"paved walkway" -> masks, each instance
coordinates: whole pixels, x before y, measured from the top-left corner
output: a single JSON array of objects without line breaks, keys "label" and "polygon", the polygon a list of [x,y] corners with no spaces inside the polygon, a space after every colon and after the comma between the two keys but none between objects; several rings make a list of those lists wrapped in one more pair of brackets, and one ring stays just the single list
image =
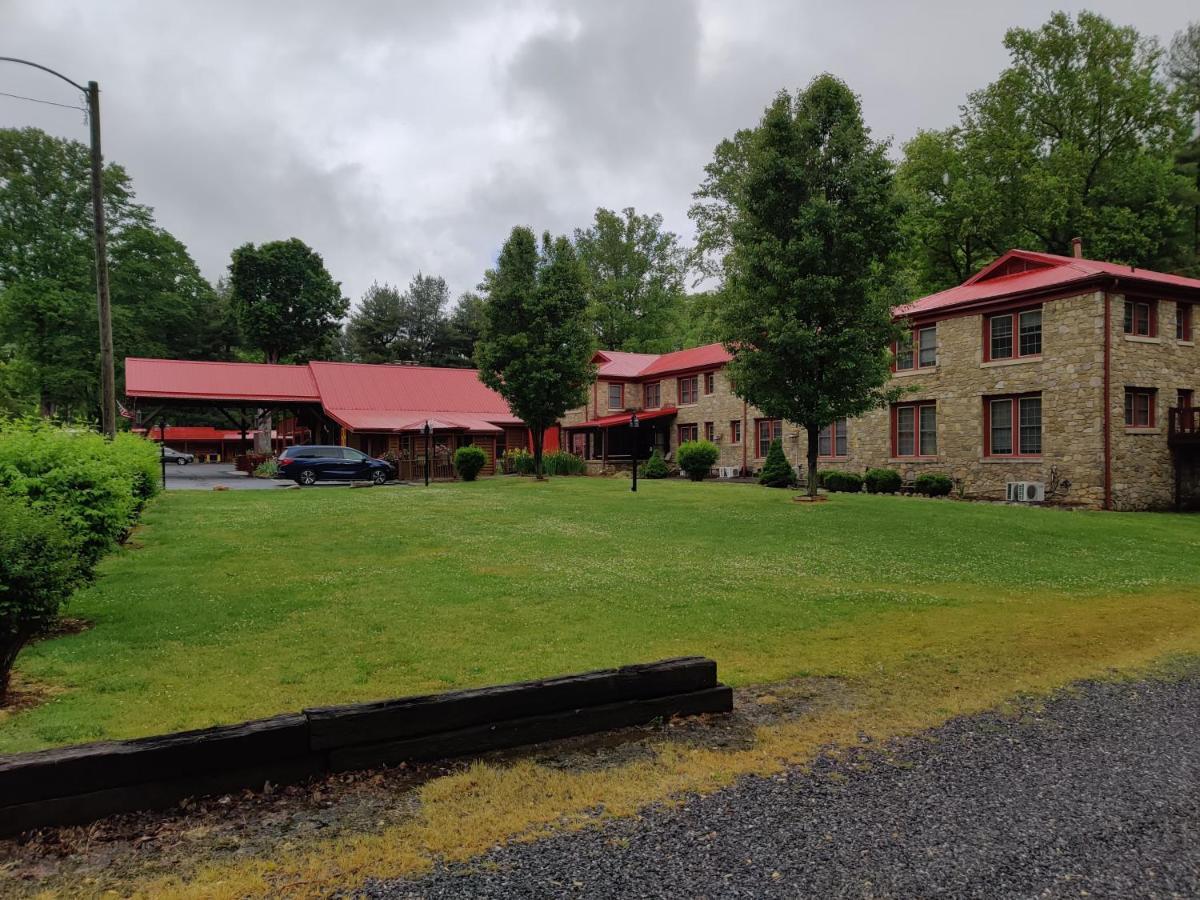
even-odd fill
[{"label": "paved walkway", "polygon": [[809,774],[796,770],[775,778],[749,778],[727,790],[634,820],[498,850],[472,863],[416,880],[367,885],[366,897],[524,897],[822,897],[1200,897],[1200,675],[1177,682],[1095,684],[1017,717],[984,716],[956,721],[929,734],[880,750],[866,746],[842,763],[822,759]]}]

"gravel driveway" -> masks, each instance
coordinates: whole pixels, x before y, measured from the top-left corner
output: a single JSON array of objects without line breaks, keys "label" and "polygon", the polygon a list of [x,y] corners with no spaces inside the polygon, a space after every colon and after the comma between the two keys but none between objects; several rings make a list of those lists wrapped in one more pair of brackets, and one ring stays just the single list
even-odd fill
[{"label": "gravel driveway", "polygon": [[774,778],[750,778],[716,794],[599,829],[501,849],[471,863],[412,881],[371,884],[364,891],[368,897],[936,897],[1200,897],[1200,675],[1177,681],[1087,685],[1014,717],[990,715],[958,720],[924,736],[878,748],[863,746],[841,761],[822,759],[808,773],[796,770]]}]

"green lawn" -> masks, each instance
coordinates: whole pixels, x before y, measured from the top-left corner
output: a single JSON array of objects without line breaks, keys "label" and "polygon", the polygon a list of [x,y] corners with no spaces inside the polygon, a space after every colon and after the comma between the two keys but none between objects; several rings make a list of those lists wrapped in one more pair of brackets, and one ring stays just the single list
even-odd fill
[{"label": "green lawn", "polygon": [[[643,483],[635,496],[625,480],[560,478],[541,484],[522,478],[417,488],[168,494],[153,503],[131,546],[105,561],[98,582],[73,600],[68,613],[94,622],[87,632],[36,644],[19,657],[18,674],[51,695],[45,704],[0,718],[0,752],[197,727],[324,704],[443,690],[695,653],[717,657],[723,679],[739,685],[805,674],[839,674],[838,640],[875,634],[885,643],[893,622],[918,622],[932,611],[991,616],[993,624],[1054,609],[1056,629],[1100,598],[1136,609],[1169,597],[1174,606],[1164,629],[1200,612],[1200,516],[1068,512],[900,498],[841,495],[815,508],[794,504],[789,491],[674,480]],[[906,658],[925,653],[936,639],[927,634],[896,651]]]}]

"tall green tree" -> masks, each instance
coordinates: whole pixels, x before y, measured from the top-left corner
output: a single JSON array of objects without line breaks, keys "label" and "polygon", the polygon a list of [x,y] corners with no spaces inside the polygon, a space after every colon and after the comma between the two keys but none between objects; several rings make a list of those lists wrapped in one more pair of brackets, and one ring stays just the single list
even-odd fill
[{"label": "tall green tree", "polygon": [[928,290],[959,281],[961,273],[1014,246],[1069,255],[1073,236],[1082,236],[1089,255],[1132,264],[1168,267],[1179,257],[1185,185],[1175,169],[1175,153],[1188,134],[1178,95],[1162,78],[1162,51],[1156,42],[1094,13],[1082,12],[1075,18],[1055,12],[1041,29],[1010,29],[1004,40],[1011,62],[994,83],[968,97],[959,126],[946,132],[920,136],[908,145],[899,178],[908,209],[905,229],[912,242],[915,270]]},{"label": "tall green tree", "polygon": [[1200,22],[1194,22],[1176,34],[1172,41],[1167,66],[1168,75],[1178,91],[1191,122],[1191,137],[1177,153],[1177,163],[1180,174],[1186,178],[1191,186],[1189,201],[1191,206],[1191,259],[1188,268],[1190,274],[1200,274]]},{"label": "tall green tree", "polygon": [[431,363],[437,350],[437,343],[444,330],[446,318],[445,309],[449,302],[449,290],[444,278],[437,276],[428,276],[418,272],[412,279],[402,299],[401,317],[400,358],[426,365]]},{"label": "tall green tree", "polygon": [[435,341],[431,362],[436,365],[460,368],[474,367],[474,349],[482,333],[486,316],[486,300],[477,293],[469,291],[461,295]]},{"label": "tall green tree", "polygon": [[664,229],[662,215],[640,215],[631,206],[619,214],[604,208],[597,208],[592,226],[574,231],[575,249],[586,271],[589,314],[599,346],[609,349],[637,352],[664,352],[675,348],[671,342],[674,325],[684,294],[688,255],[676,234]]},{"label": "tall green tree", "polygon": [[367,289],[357,307],[350,315],[346,328],[346,338],[351,355],[356,361],[368,363],[382,363],[393,362],[399,359],[399,345],[403,332],[403,302],[399,291],[389,284],[380,284],[376,282]]},{"label": "tall green tree", "polygon": [[571,242],[564,236],[552,239],[547,231],[539,248],[531,228],[516,226],[501,250],[497,266],[484,277],[487,291],[483,333],[474,350],[481,381],[503,396],[514,413],[532,430],[536,478],[542,479],[542,453],[545,430],[559,420],[568,409],[582,405],[587,385],[594,379],[595,370],[590,361],[593,347],[589,330],[584,273]]},{"label": "tall green tree", "polygon": [[229,268],[231,299],[244,338],[248,345],[261,351],[264,363],[306,359],[329,341],[335,339],[350,302],[341,293],[340,283],[334,281],[326,269],[321,256],[296,237],[257,245],[248,243],[234,250]]},{"label": "tall green tree", "polygon": [[768,415],[801,424],[808,434],[808,492],[815,497],[819,430],[842,416],[855,416],[890,399],[888,346],[896,334],[890,311],[896,298],[889,262],[898,238],[898,208],[885,144],[871,140],[856,95],[836,77],[822,74],[794,98],[782,91],[765,113],[748,146],[746,172],[731,205],[731,249],[726,259],[727,291],[720,318],[724,342],[733,356],[728,372],[738,394]]}]

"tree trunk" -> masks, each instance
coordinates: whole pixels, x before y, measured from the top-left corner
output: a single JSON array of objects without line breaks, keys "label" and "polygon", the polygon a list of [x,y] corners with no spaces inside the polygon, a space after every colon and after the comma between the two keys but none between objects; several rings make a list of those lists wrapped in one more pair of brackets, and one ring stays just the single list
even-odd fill
[{"label": "tree trunk", "polygon": [[11,669],[19,652],[28,641],[31,636],[31,632],[27,630],[19,630],[14,634],[0,638],[0,706],[3,706],[7,699],[10,682]]},{"label": "tree trunk", "polygon": [[817,476],[818,446],[820,428],[809,425],[807,429],[807,493],[810,498],[816,498],[818,482]]},{"label": "tree trunk", "polygon": [[271,410],[257,409],[255,416],[255,425],[256,431],[254,439],[254,453],[268,455],[272,453],[272,446],[271,435],[273,423],[273,418]]},{"label": "tree trunk", "polygon": [[534,468],[536,480],[544,480],[544,476],[542,470],[542,462],[544,438],[545,429],[539,427],[531,428],[531,432],[533,443]]}]

